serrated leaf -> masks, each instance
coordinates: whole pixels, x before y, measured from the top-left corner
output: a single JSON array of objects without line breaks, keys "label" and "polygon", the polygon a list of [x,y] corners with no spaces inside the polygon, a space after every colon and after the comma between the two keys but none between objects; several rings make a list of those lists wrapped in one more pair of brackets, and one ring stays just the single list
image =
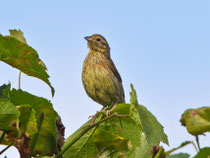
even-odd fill
[{"label": "serrated leaf", "polygon": [[[185,153],[179,153],[177,154],[169,155],[165,158],[189,158],[191,156],[189,154]],[[200,156],[200,158],[201,158],[201,157]]]},{"label": "serrated leaf", "polygon": [[50,89],[51,87],[52,97],[54,94],[54,89],[51,85],[49,81],[49,76],[46,71],[46,69],[43,65],[44,63],[39,59],[38,54],[34,49],[26,44],[21,42],[15,38],[14,38],[10,36],[2,36],[0,33],[0,60],[18,69],[26,74],[40,79],[49,85]]},{"label": "serrated leaf", "polygon": [[131,100],[130,98],[131,106],[130,104],[131,108],[133,103],[135,106],[133,109],[133,111],[135,111],[136,108],[138,112],[138,115],[133,115],[134,114],[136,114],[136,112],[133,112],[132,114],[132,117],[136,122],[138,124],[141,126],[149,144],[154,146],[155,145],[159,145],[160,142],[162,142],[166,144],[168,144],[168,141],[167,136],[164,132],[163,127],[158,121],[154,115],[149,111],[148,112],[147,108],[142,105],[140,105],[138,104],[136,92],[132,84],[131,85],[131,93],[130,91]]},{"label": "serrated leaf", "polygon": [[136,92],[133,86],[133,84],[129,85],[131,86],[130,99],[130,103],[136,105],[138,105],[138,102]]},{"label": "serrated leaf", "polygon": [[210,132],[210,107],[200,107],[202,108],[194,109],[189,109],[185,111],[181,118],[180,122],[181,122],[183,126],[186,126],[188,132],[193,135],[198,135],[202,134],[206,132]]},{"label": "serrated leaf", "polygon": [[162,142],[168,145],[168,141],[167,136],[164,132],[163,127],[157,120],[155,116],[149,111],[148,112],[147,108],[142,105],[139,105],[137,106],[141,122],[143,130],[145,134],[149,144],[152,145],[159,145],[160,142]]},{"label": "serrated leaf", "polygon": [[[86,133],[71,147],[64,153],[63,158],[75,158],[79,157],[82,158],[97,157],[101,158],[104,157],[113,158],[117,157],[140,158],[145,158],[145,155],[147,155],[147,158],[152,158],[152,154],[150,150],[150,146],[147,142],[146,139],[142,139],[142,131],[140,125],[136,124],[134,120],[130,118],[117,118],[115,117],[102,123],[90,130]],[[126,115],[130,113],[130,104],[118,104],[114,110],[111,114],[113,114],[116,112],[119,114]],[[63,147],[63,149],[78,135],[88,126],[89,122],[88,122],[83,126],[71,136],[69,137]],[[101,115],[97,117],[103,117],[107,117],[105,115]],[[101,138],[104,136],[104,139]]]},{"label": "serrated leaf", "polygon": [[[38,124],[39,122],[41,113],[45,114],[44,120],[42,124],[38,139],[35,148],[34,153],[41,155],[52,155],[58,151],[57,144],[57,135],[56,124],[56,120],[58,117],[57,113],[54,110],[51,103],[48,100],[41,97],[38,97],[26,92],[19,90],[12,89],[10,93],[10,98],[12,103],[17,106],[24,105],[28,105],[32,107],[35,112],[35,116]],[[34,137],[33,135],[31,142],[30,140],[30,145],[34,141]],[[27,131],[31,134],[32,131]],[[32,119],[34,122],[34,119],[32,115]],[[33,126],[35,124],[34,123],[31,125]]]},{"label": "serrated leaf", "polygon": [[202,148],[197,154],[194,158],[209,158],[210,156],[210,147],[204,147],[206,148]]},{"label": "serrated leaf", "polygon": [[[23,32],[19,29],[20,30],[13,29],[15,30],[9,30],[10,34],[10,36],[18,40],[23,43],[27,44],[24,35],[23,37]],[[37,53],[38,62],[46,71],[47,69],[47,68],[40,58],[39,58]]]}]

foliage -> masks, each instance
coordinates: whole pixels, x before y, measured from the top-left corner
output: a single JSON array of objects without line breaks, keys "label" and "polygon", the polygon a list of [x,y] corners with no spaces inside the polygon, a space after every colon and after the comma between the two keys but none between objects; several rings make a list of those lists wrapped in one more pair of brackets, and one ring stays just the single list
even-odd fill
[{"label": "foliage", "polygon": [[[186,141],[177,147],[165,152],[164,148],[159,146],[161,142],[169,145],[167,136],[164,132],[163,127],[152,113],[144,106],[138,103],[136,91],[131,83],[130,103],[126,103],[118,104],[108,117],[103,111],[96,114],[96,121],[89,120],[70,136],[64,141],[64,132],[65,128],[62,123],[61,120],[50,101],[44,98],[36,96],[20,89],[11,88],[11,83],[0,85],[0,144],[8,145],[5,149],[0,151],[0,155],[8,149],[12,145],[16,147],[20,154],[21,158],[39,157],[46,158],[91,158],[96,157],[103,158],[107,157],[116,158],[189,158],[189,154],[185,153],[171,154],[175,151],[187,145],[192,144],[197,152],[196,158],[207,158],[210,154],[210,147],[200,148],[198,136],[210,131],[210,107],[203,107],[196,109],[187,109],[182,116],[181,121],[182,125],[186,127],[188,132],[196,137],[197,148],[193,141]],[[4,36],[0,34],[0,60],[19,70],[27,75],[35,77],[47,83],[51,89],[52,97],[54,94],[54,89],[49,81],[49,76],[46,71],[47,69],[45,65],[39,57],[37,52],[25,42],[26,40],[21,30],[10,30],[10,36]]]},{"label": "foliage", "polygon": [[[131,104],[118,104],[115,109],[111,113],[111,115],[118,114],[121,116],[128,116],[126,117],[114,117],[101,123],[85,133],[76,143],[69,147],[69,144],[84,130],[90,125],[90,120],[86,123],[78,130],[71,136],[69,137],[63,147],[63,150],[68,149],[63,155],[64,158],[79,157],[83,158],[92,157],[137,157],[139,158],[152,157],[151,146],[154,145],[158,145],[161,141],[167,144],[168,142],[167,137],[164,132],[163,128],[153,115],[143,106],[138,104],[137,98],[132,85],[131,100]],[[101,120],[107,116],[103,113],[99,113],[96,121]],[[136,105],[132,104],[135,103]]]},{"label": "foliage", "polygon": [[[46,99],[31,94],[20,89],[11,89],[10,83],[0,86],[0,127],[1,131],[0,134],[2,139],[1,144],[9,145],[12,144],[17,148],[20,153],[21,157],[25,157],[29,155],[52,155],[58,152],[59,150],[57,146],[58,141],[58,137],[56,125],[56,120],[58,117],[58,115],[53,108],[51,103]],[[10,30],[10,36],[4,36],[0,35],[0,60],[20,70],[30,76],[36,77],[44,81],[50,86],[52,91],[52,95],[54,95],[54,89],[49,82],[49,77],[45,70],[47,70],[43,63],[39,58],[37,53],[34,49],[27,45],[23,33],[19,30]],[[40,130],[39,129],[40,122],[42,122]],[[41,120],[41,116],[44,115]]]}]

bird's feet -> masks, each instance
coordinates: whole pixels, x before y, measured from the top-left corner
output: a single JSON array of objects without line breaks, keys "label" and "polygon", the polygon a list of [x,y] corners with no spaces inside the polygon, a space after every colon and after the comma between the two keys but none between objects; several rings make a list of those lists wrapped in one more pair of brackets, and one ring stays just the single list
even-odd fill
[{"label": "bird's feet", "polygon": [[91,125],[93,125],[97,117],[100,112],[103,112],[105,107],[103,107],[100,111],[96,111],[96,114],[94,115],[89,116],[88,118],[91,119],[90,124]]},{"label": "bird's feet", "polygon": [[116,107],[117,103],[115,103],[112,108],[108,110],[104,110],[104,109],[101,111],[105,113],[107,117],[111,114],[112,110]]},{"label": "bird's feet", "polygon": [[91,119],[90,124],[91,125],[93,125],[97,116],[99,112],[97,111],[95,115],[91,115],[87,118]]}]

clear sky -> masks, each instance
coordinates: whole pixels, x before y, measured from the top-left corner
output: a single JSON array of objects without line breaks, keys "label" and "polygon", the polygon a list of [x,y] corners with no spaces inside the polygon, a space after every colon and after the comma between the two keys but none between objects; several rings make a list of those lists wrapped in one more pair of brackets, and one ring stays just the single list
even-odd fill
[{"label": "clear sky", "polygon": [[[44,97],[51,100],[56,110],[61,117],[63,122],[66,127],[66,138],[88,120],[88,116],[93,115],[96,111],[101,109],[101,105],[97,104],[88,97],[85,92],[82,85],[81,78],[82,64],[88,52],[87,44],[83,37],[95,33],[101,33],[107,40],[111,48],[111,55],[113,60],[121,75],[126,95],[126,101],[129,102],[130,83],[133,83],[138,95],[139,102],[148,108],[157,118],[164,127],[165,131],[169,138],[170,147],[165,146],[167,150],[170,148],[178,146],[185,140],[195,140],[179,122],[182,113],[189,108],[196,108],[210,105],[210,1],[206,0],[199,1],[195,0],[151,0],[147,1],[133,0],[128,1],[110,0],[103,1],[95,0],[83,1],[79,0],[75,1],[35,0],[37,1],[20,0],[16,1],[6,0],[0,2],[0,17],[1,21],[0,26],[0,33],[4,35],[9,35],[8,29],[21,29],[24,33],[28,44],[38,51],[40,57],[46,65],[50,76],[50,80],[55,89],[55,98],[51,97],[50,88],[44,83],[37,79],[23,75],[22,80],[22,89],[36,95]],[[0,85],[11,82],[12,87],[17,88],[18,78],[18,70],[0,62]],[[205,136],[200,137],[201,147],[209,145],[210,139],[210,133]],[[10,148],[6,154],[10,158],[17,157],[17,152],[14,148]],[[195,153],[193,148],[190,146],[179,151]]]}]

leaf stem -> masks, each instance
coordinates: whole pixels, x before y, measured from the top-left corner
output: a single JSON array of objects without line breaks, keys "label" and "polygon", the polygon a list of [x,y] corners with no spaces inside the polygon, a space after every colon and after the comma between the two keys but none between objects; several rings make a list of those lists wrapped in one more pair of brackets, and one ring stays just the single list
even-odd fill
[{"label": "leaf stem", "polygon": [[0,138],[0,145],[3,140],[6,134],[6,132],[4,130]]},{"label": "leaf stem", "polygon": [[19,72],[18,85],[18,89],[21,89],[21,71]]},{"label": "leaf stem", "polygon": [[31,145],[31,151],[29,157],[30,158],[32,157],[36,144],[40,133],[41,128],[44,118],[44,113],[41,113],[40,117],[40,121],[38,125],[38,131],[34,139],[34,140]]},{"label": "leaf stem", "polygon": [[155,156],[154,158],[159,158],[161,155],[163,151],[163,148],[161,146],[158,152]]},{"label": "leaf stem", "polygon": [[114,117],[118,117],[122,118],[129,117],[129,115],[124,115],[116,113],[115,113],[111,115],[102,119],[97,122],[93,123],[89,125],[76,137],[72,140],[70,144],[69,144],[61,151],[54,157],[56,158],[60,158],[71,146],[75,143],[88,131],[92,128],[107,120],[108,120]]},{"label": "leaf stem", "polygon": [[198,154],[198,150],[194,142],[192,141],[187,141],[181,144],[181,145],[166,152],[165,153],[166,156],[170,155],[171,153],[175,151],[184,147],[189,144],[192,144]]},{"label": "leaf stem", "polygon": [[2,154],[14,144],[12,143],[10,144],[1,151],[0,152],[0,156]]},{"label": "leaf stem", "polygon": [[191,142],[195,149],[197,153],[199,152],[194,142]]},{"label": "leaf stem", "polygon": [[196,141],[199,151],[200,149],[199,136],[198,135],[194,136],[196,137]]}]

